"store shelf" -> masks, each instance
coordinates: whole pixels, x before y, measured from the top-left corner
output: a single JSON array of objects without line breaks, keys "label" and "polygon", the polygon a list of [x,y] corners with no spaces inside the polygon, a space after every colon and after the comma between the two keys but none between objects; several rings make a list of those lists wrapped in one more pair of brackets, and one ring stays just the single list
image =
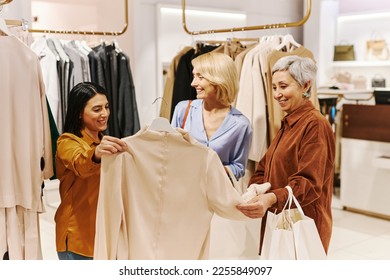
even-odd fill
[{"label": "store shelf", "polygon": [[319,94],[332,95],[351,94],[372,94],[374,90],[374,88],[362,89],[343,90],[341,89],[332,89],[319,87],[317,90],[318,95]]},{"label": "store shelf", "polygon": [[387,61],[337,61],[333,62],[333,67],[339,67],[337,68],[346,67],[386,67],[390,66],[390,60],[385,60]]},{"label": "store shelf", "polygon": [[328,99],[337,98],[344,101],[340,104],[348,103],[363,104],[370,104],[374,105],[374,97],[373,93],[375,89],[376,88],[359,89],[347,90],[337,89],[339,90],[324,88],[321,87],[317,89],[318,98],[321,99]]}]

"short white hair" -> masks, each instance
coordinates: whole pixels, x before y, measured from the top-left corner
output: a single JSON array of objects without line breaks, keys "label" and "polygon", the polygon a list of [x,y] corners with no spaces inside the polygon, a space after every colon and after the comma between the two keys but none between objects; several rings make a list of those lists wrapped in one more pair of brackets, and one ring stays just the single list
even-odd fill
[{"label": "short white hair", "polygon": [[311,87],[314,83],[317,71],[317,67],[315,61],[307,57],[303,57],[295,55],[291,55],[289,56],[285,56],[281,58],[276,62],[272,68],[272,76],[275,72],[282,71],[288,71],[293,78],[300,86],[304,86],[308,82],[310,82],[310,87],[307,92],[309,98],[310,97],[311,91]]}]

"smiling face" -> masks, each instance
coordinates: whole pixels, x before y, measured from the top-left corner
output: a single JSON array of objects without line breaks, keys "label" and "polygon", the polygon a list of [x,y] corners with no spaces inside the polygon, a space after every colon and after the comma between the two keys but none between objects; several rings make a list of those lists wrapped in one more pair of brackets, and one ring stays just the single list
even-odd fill
[{"label": "smiling face", "polygon": [[87,103],[81,115],[85,130],[93,137],[98,137],[99,132],[103,131],[107,129],[107,124],[108,118],[110,114],[109,106],[107,98],[104,94],[97,94],[91,98]]},{"label": "smiling face", "polygon": [[211,83],[199,73],[196,67],[193,70],[193,79],[191,83],[191,86],[195,88],[197,94],[196,98],[199,99],[207,99],[214,100],[216,99],[216,95],[217,87]]},{"label": "smiling face", "polygon": [[299,85],[297,81],[293,79],[293,78],[288,71],[278,71],[273,74],[272,79],[273,97],[279,104],[282,110],[288,114],[292,112],[302,105],[306,99],[302,96],[306,91],[304,86]]}]

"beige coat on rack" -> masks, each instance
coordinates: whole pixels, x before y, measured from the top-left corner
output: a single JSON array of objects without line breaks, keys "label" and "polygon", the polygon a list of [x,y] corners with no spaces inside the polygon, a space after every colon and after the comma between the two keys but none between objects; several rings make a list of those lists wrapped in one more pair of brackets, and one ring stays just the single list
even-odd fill
[{"label": "beige coat on rack", "polygon": [[2,128],[2,135],[0,142],[2,149],[2,158],[0,165],[0,257],[8,250],[10,259],[42,259],[38,214],[45,211],[43,207],[41,188],[44,179],[48,179],[53,175],[52,150],[49,120],[45,92],[39,60],[35,53],[14,36],[0,36],[0,69],[7,69],[7,73],[0,75],[0,91],[2,95],[3,108],[0,112],[0,117],[4,122]]}]

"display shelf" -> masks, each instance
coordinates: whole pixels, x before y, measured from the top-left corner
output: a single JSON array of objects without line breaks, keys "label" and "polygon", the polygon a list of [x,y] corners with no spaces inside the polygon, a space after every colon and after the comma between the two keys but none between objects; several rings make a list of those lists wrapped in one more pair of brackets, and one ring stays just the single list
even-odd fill
[{"label": "display shelf", "polygon": [[335,95],[354,94],[372,94],[374,90],[374,88],[362,89],[353,89],[349,90],[337,89],[332,89],[321,87],[320,86],[317,90],[318,95],[319,94],[330,95]]},{"label": "display shelf", "polygon": [[346,67],[386,67],[390,66],[390,60],[387,60],[383,61],[334,61],[333,63],[333,67],[339,67],[337,68]]}]

